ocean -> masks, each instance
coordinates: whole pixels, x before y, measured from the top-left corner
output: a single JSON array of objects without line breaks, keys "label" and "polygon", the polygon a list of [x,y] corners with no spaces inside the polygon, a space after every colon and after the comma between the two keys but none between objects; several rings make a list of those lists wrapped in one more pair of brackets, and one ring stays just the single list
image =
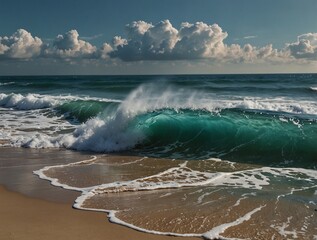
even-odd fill
[{"label": "ocean", "polygon": [[2,148],[56,148],[91,153],[91,158],[77,163],[49,166],[34,172],[41,178],[51,181],[52,185],[83,192],[73,205],[80,209],[108,212],[109,220],[148,233],[182,236],[195,236],[210,239],[220,238],[227,239],[247,238],[254,239],[317,239],[317,74],[242,74],[238,75],[182,75],[150,76],[0,76],[0,143]]}]

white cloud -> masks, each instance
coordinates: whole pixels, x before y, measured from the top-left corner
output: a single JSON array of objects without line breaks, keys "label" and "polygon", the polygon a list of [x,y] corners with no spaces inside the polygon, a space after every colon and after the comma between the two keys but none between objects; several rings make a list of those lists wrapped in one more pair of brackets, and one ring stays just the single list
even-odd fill
[{"label": "white cloud", "polygon": [[[196,59],[206,60],[210,64],[215,63],[219,65],[225,63],[286,63],[290,62],[295,63],[304,63],[317,61],[317,33],[309,33],[303,34],[298,37],[296,42],[286,44],[284,48],[279,50],[274,48],[271,44],[263,47],[257,47],[250,44],[241,45],[237,44],[226,44],[226,39],[229,35],[219,25],[200,22],[192,23],[184,22],[178,28],[173,26],[169,20],[165,20],[158,23],[154,24],[143,21],[136,21],[126,25],[126,36],[115,36],[110,43],[105,43],[99,48],[86,41],[101,36],[98,35],[86,38],[81,38],[76,30],[71,30],[63,34],[58,36],[48,44],[44,44],[40,38],[32,36],[28,31],[21,29],[18,30],[11,36],[0,37],[0,59],[21,59],[42,58],[55,60],[56,59],[65,59],[70,61],[74,64],[80,60],[95,62],[100,61],[103,65],[106,61],[110,64],[115,64],[121,60],[125,62],[140,61],[177,60],[190,61]],[[243,39],[250,39],[255,38],[258,36],[247,36]]]},{"label": "white cloud", "polygon": [[309,33],[298,36],[298,41],[294,43],[289,44],[288,43],[286,48],[289,52],[290,56],[291,56],[297,59],[317,60],[317,33]]},{"label": "white cloud", "polygon": [[89,42],[82,40],[79,39],[79,35],[77,31],[78,30],[71,30],[62,35],[58,35],[54,41],[53,40],[53,45],[48,47],[44,52],[44,55],[48,57],[72,58],[91,58],[96,54],[97,48],[89,43]]},{"label": "white cloud", "polygon": [[287,62],[290,60],[288,55],[284,52],[273,48],[272,44],[270,44],[266,46],[260,48],[247,44],[242,47],[240,45],[236,44],[231,44],[233,45],[227,46],[227,51],[225,57],[225,61],[228,62],[234,62],[239,63],[243,62],[247,63],[266,62]]},{"label": "white cloud", "polygon": [[180,30],[173,27],[169,20],[164,20],[154,25],[143,21],[133,22],[126,26],[127,34],[127,40],[121,37],[117,37],[113,40],[118,44],[113,44],[115,48],[111,55],[112,57],[116,57],[126,61],[149,60],[174,60],[178,59],[182,60],[187,59],[212,58],[223,54],[224,48],[223,40],[227,37],[227,33],[222,31],[222,29],[216,24],[212,25],[208,25],[202,22],[198,22],[194,24],[187,23],[182,23]]},{"label": "white cloud", "polygon": [[194,24],[186,23],[182,24],[178,35],[179,39],[175,45],[173,52],[176,58],[183,59],[211,58],[221,58],[225,55],[226,47],[224,43],[223,44],[224,39],[229,35],[220,28],[217,24],[209,25],[202,22],[198,22]]},{"label": "white cloud", "polygon": [[[260,48],[255,47],[249,44],[242,46],[236,44],[228,45],[224,43],[228,35],[219,25],[215,24],[211,25],[201,22],[197,22],[193,24],[186,22],[181,24],[179,30],[173,27],[169,20],[164,20],[154,25],[143,21],[132,22],[126,26],[127,34],[127,38],[115,37],[112,43],[112,51],[108,51],[109,56],[113,58],[118,58],[124,61],[157,60],[181,60],[204,59],[208,59],[212,61],[223,62],[239,62],[272,61],[286,61],[287,56],[270,45]],[[257,36],[250,36],[247,38],[254,38]]]},{"label": "white cloud", "polygon": [[5,52],[7,52],[10,48],[6,45],[2,44],[1,41],[2,40],[0,37],[0,56],[5,54]]},{"label": "white cloud", "polygon": [[[173,27],[169,20],[164,20],[154,25],[143,21],[133,22],[126,26],[127,34],[127,39],[116,36],[113,40],[112,45],[107,45],[108,52],[104,52],[103,57],[107,54],[112,58],[118,58],[124,61],[157,60],[181,60],[208,59],[219,63],[230,62],[236,63],[243,62],[251,63],[256,62],[271,61],[275,62],[288,61],[289,56],[282,51],[275,50],[271,44],[260,48],[248,44],[241,46],[237,44],[227,45],[224,42],[228,35],[219,25],[215,24],[211,25],[201,22],[197,22],[193,24],[188,22],[182,23],[179,29]],[[249,38],[253,38],[257,36],[249,36]]]},{"label": "white cloud", "polygon": [[36,57],[40,55],[42,47],[43,44],[41,39],[37,37],[33,37],[29,32],[23,29],[18,29],[12,36],[8,37],[0,37],[0,58],[24,59],[26,59]]},{"label": "white cloud", "polygon": [[106,43],[104,43],[100,50],[98,52],[98,56],[102,59],[108,59],[110,58],[109,54],[112,52],[113,52],[114,49],[113,48],[110,44]]},{"label": "white cloud", "polygon": [[126,25],[127,39],[118,36],[114,38],[113,43],[114,47],[114,51],[111,53],[111,57],[117,57],[125,61],[148,60],[159,60],[168,59],[171,52],[177,40],[177,36],[178,32],[171,24],[168,20],[164,20],[155,25],[150,24],[143,21],[133,22],[130,24]]},{"label": "white cloud", "polygon": [[117,49],[118,45],[119,46],[123,47],[121,46],[126,45],[128,44],[127,40],[122,38],[123,37],[117,36],[116,35],[113,39],[112,43],[115,49]]}]

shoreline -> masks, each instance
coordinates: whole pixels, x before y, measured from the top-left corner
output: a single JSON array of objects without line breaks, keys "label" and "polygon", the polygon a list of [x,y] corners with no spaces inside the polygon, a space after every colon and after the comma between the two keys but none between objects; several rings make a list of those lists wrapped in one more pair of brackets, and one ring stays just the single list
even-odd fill
[{"label": "shoreline", "polygon": [[[42,180],[32,172],[48,165],[53,165],[79,161],[88,157],[88,153],[81,153],[64,150],[37,150],[18,148],[1,148],[0,165],[0,212],[1,216],[0,221],[0,239],[19,239],[28,240],[45,239],[49,240],[62,239],[74,239],[78,240],[85,239],[134,240],[159,240],[184,239],[193,240],[202,238],[188,237],[179,237],[151,234],[142,232],[117,224],[110,222],[106,213],[93,211],[74,209],[72,206],[75,200],[81,193],[79,192],[67,190],[51,185],[49,181]],[[46,156],[45,160],[42,156]],[[55,162],[51,162],[53,158]]]},{"label": "shoreline", "polygon": [[[225,172],[233,167],[230,162],[208,161],[183,163],[182,160],[171,161],[167,159],[140,158],[132,155],[122,155],[94,154],[61,149],[0,148],[0,215],[0,239],[87,239],[132,240],[213,239],[223,238],[280,239],[299,233],[303,239],[312,239],[316,237],[315,232],[316,226],[313,202],[305,204],[293,198],[293,190],[278,192],[274,195],[263,196],[259,190],[264,185],[270,185],[265,173],[275,176],[283,174],[293,179],[298,169],[252,168],[242,165],[235,165],[233,175]],[[241,178],[242,183],[253,179],[252,185],[244,187],[248,190],[233,192],[217,185],[206,187],[184,188],[177,191],[160,187],[160,191],[133,191],[133,181],[129,186],[130,179],[139,179],[144,188],[159,181],[168,182],[171,177],[179,184],[192,178],[187,178],[186,172],[195,179],[203,181],[206,173],[206,179],[214,179],[213,168],[224,173],[223,182],[229,184],[231,180],[235,183]],[[312,194],[316,186],[312,185],[297,190]],[[315,171],[302,170],[303,174],[314,179]],[[98,191],[85,200],[85,193],[89,194]],[[296,209],[293,215],[289,216],[289,209]],[[302,229],[303,223],[306,227],[305,232],[298,230]],[[294,215],[297,219],[296,223],[291,221]],[[101,196],[109,191],[113,194]],[[112,191],[123,191],[120,195]],[[305,193],[297,197],[303,199]],[[177,176],[172,175],[177,171]],[[200,170],[205,169],[205,173]]]}]

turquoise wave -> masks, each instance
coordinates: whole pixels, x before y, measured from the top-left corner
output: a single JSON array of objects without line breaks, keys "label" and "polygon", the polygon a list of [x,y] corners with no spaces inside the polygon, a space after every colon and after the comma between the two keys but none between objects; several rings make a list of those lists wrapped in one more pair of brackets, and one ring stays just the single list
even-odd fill
[{"label": "turquoise wave", "polygon": [[105,109],[109,109],[114,108],[118,105],[118,103],[112,102],[103,102],[91,100],[75,100],[77,101],[72,101],[66,102],[59,106],[54,109],[59,113],[64,115],[66,119],[78,121],[82,123],[86,122],[87,120],[95,117],[99,115],[106,114]]},{"label": "turquoise wave", "polygon": [[200,110],[181,110],[177,111],[169,109],[165,109],[144,114],[136,117],[130,124],[129,128],[134,128],[146,136],[142,142],[138,144],[134,150],[151,155],[163,157],[175,157],[193,159],[212,157],[237,161],[272,164],[294,161],[302,165],[301,161],[309,161],[312,163],[317,160],[317,124],[315,119],[297,117],[288,114],[269,112],[248,111],[236,109],[224,110],[219,113],[212,113]]}]

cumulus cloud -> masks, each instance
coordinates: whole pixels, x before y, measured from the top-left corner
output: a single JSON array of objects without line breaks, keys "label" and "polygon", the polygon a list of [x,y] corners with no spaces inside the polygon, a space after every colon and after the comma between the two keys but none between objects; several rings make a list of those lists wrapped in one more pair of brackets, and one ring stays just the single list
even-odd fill
[{"label": "cumulus cloud", "polygon": [[89,58],[93,57],[97,50],[97,48],[89,43],[89,42],[82,40],[79,39],[79,35],[77,31],[78,30],[71,30],[62,35],[58,35],[54,41],[52,46],[49,46],[44,52],[45,56],[53,57],[68,58]]},{"label": "cumulus cloud", "polygon": [[18,29],[13,35],[9,37],[5,36],[4,37],[0,37],[0,58],[24,59],[26,59],[36,57],[40,55],[42,47],[43,44],[41,39],[37,37],[33,37],[29,32],[23,29]]},{"label": "cumulus cloud", "polygon": [[298,41],[294,43],[288,44],[286,48],[289,52],[291,56],[297,59],[317,60],[317,33],[309,33],[298,36]]},{"label": "cumulus cloud", "polygon": [[[32,36],[28,31],[21,29],[18,30],[11,36],[0,37],[0,59],[25,59],[38,58],[74,60],[71,62],[76,62],[83,59],[90,60],[102,60],[114,63],[119,59],[126,62],[137,61],[186,60],[202,59],[210,62],[225,63],[231,63],[294,62],[317,61],[317,33],[309,33],[298,36],[296,42],[286,44],[284,48],[279,50],[275,48],[270,44],[263,47],[257,47],[250,44],[241,45],[237,44],[226,44],[227,33],[218,24],[209,24],[202,22],[191,23],[185,22],[176,28],[168,19],[154,24],[143,21],[135,21],[125,26],[126,36],[115,36],[111,42],[107,42],[98,48],[87,41],[101,36],[99,35],[88,37],[80,37],[77,30],[71,30],[63,34],[58,35],[54,40],[48,41],[44,44],[40,38]],[[250,39],[255,38],[258,36],[247,36],[243,39]]]},{"label": "cumulus cloud", "polygon": [[177,30],[172,27],[171,23],[167,20],[166,20],[159,23],[155,26],[149,23],[143,21],[133,22],[130,24],[126,25],[127,39],[117,36],[113,40],[114,51],[111,53],[111,57],[115,58],[116,57],[126,61],[149,60],[163,60],[170,52],[175,38],[177,34]]},{"label": "cumulus cloud", "polygon": [[234,62],[238,63],[243,62],[247,63],[260,62],[285,62],[289,61],[289,55],[284,52],[273,48],[272,44],[259,48],[251,45],[252,44],[247,44],[243,46],[241,46],[237,44],[233,44],[229,46],[227,46],[226,50],[225,61],[230,62]]},{"label": "cumulus cloud", "polygon": [[114,49],[113,48],[110,44],[106,43],[104,43],[102,47],[100,49],[97,54],[98,54],[98,58],[99,57],[102,59],[108,59],[110,58],[110,54],[112,53]]},{"label": "cumulus cloud", "polygon": [[[108,46],[108,51],[112,46],[112,50],[106,53],[112,58],[118,58],[124,61],[155,60],[181,60],[204,59],[220,62],[242,62],[269,61],[286,61],[287,55],[282,52],[275,49],[270,45],[260,48],[255,47],[249,44],[242,46],[236,44],[228,45],[224,42],[228,35],[219,25],[215,24],[210,25],[202,22],[190,23],[186,22],[181,24],[178,29],[173,26],[168,19],[155,24],[149,23],[142,21],[136,21],[126,25],[127,38],[120,37],[116,36],[113,40],[112,44]],[[249,36],[246,38],[254,38],[257,36]]]},{"label": "cumulus cloud", "polygon": [[178,34],[179,38],[174,47],[173,51],[176,57],[176,58],[183,59],[190,58],[194,59],[199,58],[222,58],[225,54],[226,48],[223,42],[225,38],[229,35],[221,29],[217,24],[209,25],[202,22],[198,22],[194,24],[186,23],[182,24]]},{"label": "cumulus cloud", "polygon": [[120,37],[116,37],[114,40],[114,50],[110,55],[121,59],[125,61],[150,60],[166,60],[211,58],[223,55],[224,49],[223,40],[229,35],[221,29],[217,24],[209,25],[202,22],[198,22],[194,24],[187,23],[182,23],[179,29],[173,27],[169,20],[164,20],[154,25],[143,21],[132,22],[131,24],[126,25],[127,39]]}]

